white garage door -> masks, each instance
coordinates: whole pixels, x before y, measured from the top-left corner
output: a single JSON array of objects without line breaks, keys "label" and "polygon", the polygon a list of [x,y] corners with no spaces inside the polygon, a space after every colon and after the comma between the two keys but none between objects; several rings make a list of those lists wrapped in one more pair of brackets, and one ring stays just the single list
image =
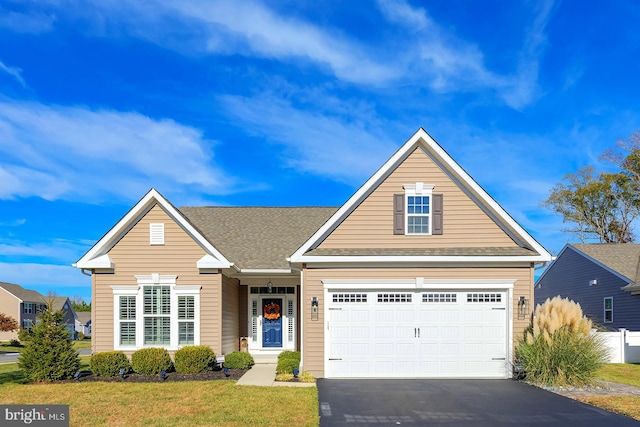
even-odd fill
[{"label": "white garage door", "polygon": [[327,377],[379,378],[458,377],[507,378],[509,370],[507,359],[507,293],[503,291],[450,291],[341,291],[328,291],[327,356]]}]

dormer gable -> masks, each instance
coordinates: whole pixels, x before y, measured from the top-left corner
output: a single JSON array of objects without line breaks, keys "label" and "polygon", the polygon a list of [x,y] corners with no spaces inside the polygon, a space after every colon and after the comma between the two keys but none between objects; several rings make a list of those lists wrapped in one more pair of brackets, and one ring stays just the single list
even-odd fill
[{"label": "dormer gable", "polygon": [[[72,266],[80,269],[95,270],[111,270],[116,267],[109,255],[109,251],[149,212],[158,205],[166,214],[170,220],[174,222],[200,246],[206,253],[197,263],[197,268],[204,269],[214,269],[229,268],[232,264],[166,199],[156,190],[152,189],[122,218],[86,253]],[[153,222],[148,226],[149,234],[148,241],[150,246],[164,244],[164,223]]]},{"label": "dormer gable", "polygon": [[476,260],[546,262],[551,260],[550,254],[488,195],[423,129],[419,129],[315,234],[292,255],[291,262],[322,262],[471,261]]}]

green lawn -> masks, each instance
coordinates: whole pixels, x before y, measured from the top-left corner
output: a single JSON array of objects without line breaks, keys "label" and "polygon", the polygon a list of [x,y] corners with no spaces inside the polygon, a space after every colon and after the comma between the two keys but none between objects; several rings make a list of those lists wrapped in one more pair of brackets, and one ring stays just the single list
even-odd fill
[{"label": "green lawn", "polygon": [[[76,350],[85,349],[91,349],[91,338],[86,338],[83,340],[76,340],[72,341],[73,345]],[[0,351],[7,352],[20,352],[25,348],[22,346],[11,346],[9,342],[0,342]]]},{"label": "green lawn", "polygon": [[597,372],[597,379],[640,387],[640,364],[607,364]]},{"label": "green lawn", "polygon": [[[595,396],[577,399],[583,402],[614,412],[621,414],[640,420],[640,396]],[[640,387],[640,364],[608,364],[599,370],[597,375],[597,379]]]},{"label": "green lawn", "polygon": [[[235,386],[235,381],[219,380],[200,382],[148,383],[104,382],[78,382],[51,384],[24,384],[22,373],[15,363],[0,365],[0,404],[70,404],[70,426],[91,426],[98,425],[121,426],[254,426],[319,426],[317,389],[313,387],[263,387]],[[83,369],[87,369],[90,356],[82,357]]]},{"label": "green lawn", "polygon": [[0,342],[0,351],[3,352],[20,352],[24,348],[21,346],[14,346],[10,345],[10,342]]}]

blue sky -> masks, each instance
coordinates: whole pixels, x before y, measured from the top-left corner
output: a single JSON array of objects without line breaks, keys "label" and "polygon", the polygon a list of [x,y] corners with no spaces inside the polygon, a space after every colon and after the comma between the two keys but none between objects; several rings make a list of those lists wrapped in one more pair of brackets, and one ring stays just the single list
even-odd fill
[{"label": "blue sky", "polygon": [[640,128],[640,31],[640,4],[630,1],[419,1],[385,0],[367,2],[159,0],[0,0],[0,280],[47,292],[90,299],[90,279],[71,266],[153,186],[177,206],[204,205],[339,206],[420,127],[426,129],[468,173],[547,249],[555,254],[574,236],[560,232],[562,220],[539,206],[552,186],[585,164],[606,168],[597,158],[602,152]]}]

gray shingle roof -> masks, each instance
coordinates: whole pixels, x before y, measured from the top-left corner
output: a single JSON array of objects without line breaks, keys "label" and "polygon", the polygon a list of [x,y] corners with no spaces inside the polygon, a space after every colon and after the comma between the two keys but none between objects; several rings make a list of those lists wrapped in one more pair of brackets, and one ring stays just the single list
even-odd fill
[{"label": "gray shingle roof", "polygon": [[593,243],[591,244],[570,244],[574,247],[604,265],[624,276],[634,282],[638,283],[638,266],[640,259],[640,244],[622,243]]},{"label": "gray shingle roof", "polygon": [[16,284],[12,284],[3,282],[0,282],[0,287],[4,289],[8,292],[12,294],[23,301],[28,302],[35,302],[40,303],[44,302],[44,298],[39,292],[31,290],[25,289],[21,286]]},{"label": "gray shingle roof", "polygon": [[291,268],[285,258],[290,256],[337,211],[338,207],[182,207],[178,209],[194,227],[230,261],[240,268],[249,269],[286,269]]},{"label": "gray shingle roof", "polygon": [[535,255],[535,252],[525,248],[519,247],[471,247],[469,248],[367,248],[360,248],[340,249],[322,248],[309,251],[306,255],[315,256],[528,256]]},{"label": "gray shingle roof", "polygon": [[84,325],[85,325],[91,321],[91,312],[82,312],[78,311],[77,313],[76,311],[76,316],[80,322]]}]

